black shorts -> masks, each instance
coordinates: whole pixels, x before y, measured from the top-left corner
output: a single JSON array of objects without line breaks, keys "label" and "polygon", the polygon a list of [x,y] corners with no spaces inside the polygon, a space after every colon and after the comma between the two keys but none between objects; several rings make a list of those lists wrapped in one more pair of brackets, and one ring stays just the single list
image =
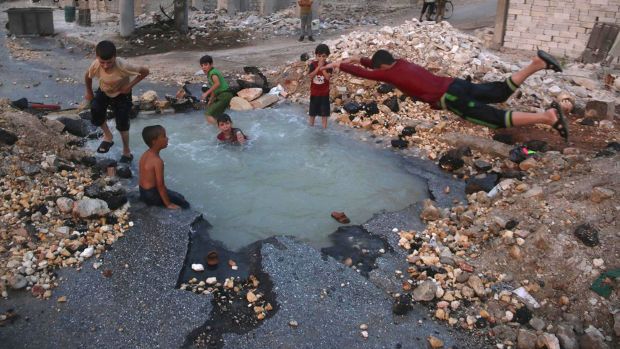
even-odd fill
[{"label": "black shorts", "polygon": [[109,97],[99,89],[94,93],[94,98],[91,103],[91,123],[96,126],[101,126],[106,120],[108,106],[111,107],[116,123],[116,129],[119,131],[129,131],[129,119],[132,107],[132,96],[131,92],[127,94],[120,94],[115,97]]},{"label": "black shorts", "polygon": [[329,117],[331,112],[330,107],[330,103],[329,96],[311,96],[310,99],[309,112],[309,116],[314,116]]}]

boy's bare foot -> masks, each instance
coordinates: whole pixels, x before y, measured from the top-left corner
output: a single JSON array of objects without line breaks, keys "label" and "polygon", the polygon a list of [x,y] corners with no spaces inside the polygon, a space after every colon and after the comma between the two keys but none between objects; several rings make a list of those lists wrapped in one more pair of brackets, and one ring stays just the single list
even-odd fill
[{"label": "boy's bare foot", "polygon": [[173,203],[171,203],[165,207],[169,208],[167,209],[176,210],[181,208],[177,205]]},{"label": "boy's bare foot", "polygon": [[300,36],[299,40],[301,43],[304,39],[304,36],[302,36],[304,35]]},{"label": "boy's bare foot", "polygon": [[308,37],[309,41],[313,42],[316,40],[312,37],[314,36],[310,36]]}]

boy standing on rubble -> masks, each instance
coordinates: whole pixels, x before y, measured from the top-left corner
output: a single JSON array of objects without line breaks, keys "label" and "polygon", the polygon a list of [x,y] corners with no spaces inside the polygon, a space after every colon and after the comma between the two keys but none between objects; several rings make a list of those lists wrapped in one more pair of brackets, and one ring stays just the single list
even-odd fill
[{"label": "boy standing on rubble", "polygon": [[[568,140],[568,124],[559,105],[555,102],[545,112],[537,113],[529,113],[498,109],[487,104],[505,102],[519,87],[528,77],[541,70],[549,69],[561,73],[562,68],[556,59],[546,52],[539,50],[528,66],[514,73],[504,81],[477,84],[461,79],[434,75],[423,67],[403,59],[395,59],[387,50],[379,50],[370,58],[360,58],[356,57],[326,65],[322,69],[338,68],[347,73],[364,78],[389,83],[416,100],[425,102],[435,109],[448,110],[468,121],[492,128],[504,128],[537,124],[544,124],[551,125],[563,137]],[[362,67],[356,65],[361,63]]]},{"label": "boy standing on rubble", "polygon": [[[107,153],[113,144],[113,136],[106,122],[108,105],[112,109],[116,122],[116,128],[120,132],[123,145],[123,150],[120,162],[129,163],[134,159],[129,147],[129,116],[132,106],[132,88],[149,74],[149,70],[145,67],[132,65],[116,56],[116,46],[110,41],[105,40],[98,43],[95,49],[96,57],[85,74],[85,84],[86,90],[85,99],[91,103],[92,124],[101,128],[104,134],[103,140],[97,149],[97,153]],[[99,81],[99,87],[93,94],[92,82],[96,77]]]}]

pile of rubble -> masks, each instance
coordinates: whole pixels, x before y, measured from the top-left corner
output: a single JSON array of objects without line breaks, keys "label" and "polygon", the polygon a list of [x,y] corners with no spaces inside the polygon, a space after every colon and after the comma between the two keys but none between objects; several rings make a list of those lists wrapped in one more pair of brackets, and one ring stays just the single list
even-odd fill
[{"label": "pile of rubble", "polygon": [[[253,12],[240,12],[234,15],[229,15],[225,10],[216,12],[208,12],[200,10],[190,11],[189,22],[190,31],[187,35],[193,39],[210,36],[219,31],[237,31],[249,34],[246,39],[251,40],[269,38],[275,36],[289,36],[298,34],[300,23],[297,6],[295,6],[264,16],[259,15]],[[373,11],[366,8],[360,8],[346,12],[338,11],[329,5],[324,5],[320,16],[315,15],[314,30],[322,33],[339,32],[354,26],[367,25],[378,25],[378,20]],[[153,12],[137,16],[137,27],[151,25],[161,22],[164,18],[161,13]]]},{"label": "pile of rubble", "polygon": [[[132,224],[128,218],[125,192],[113,178],[102,178],[95,158],[75,148],[77,137],[61,133],[65,127],[60,121],[39,119],[35,116],[12,109],[7,101],[2,101],[0,109],[0,170],[1,174],[0,187],[4,200],[0,210],[0,257],[0,291],[3,297],[8,297],[8,289],[27,289],[34,297],[51,298],[53,289],[59,283],[55,270],[68,266],[80,268],[84,261],[94,256],[98,258],[105,249],[124,234]],[[97,269],[101,263],[93,263]]]}]

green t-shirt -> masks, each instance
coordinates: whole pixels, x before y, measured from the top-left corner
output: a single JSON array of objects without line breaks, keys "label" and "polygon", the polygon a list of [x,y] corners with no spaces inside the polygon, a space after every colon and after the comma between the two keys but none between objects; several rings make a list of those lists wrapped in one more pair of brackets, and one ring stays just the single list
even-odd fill
[{"label": "green t-shirt", "polygon": [[217,76],[219,81],[220,85],[214,92],[215,96],[216,95],[222,92],[228,91],[229,87],[221,72],[215,68],[212,68],[208,73],[208,78],[209,82],[213,87],[214,83],[212,76],[215,75]]}]

